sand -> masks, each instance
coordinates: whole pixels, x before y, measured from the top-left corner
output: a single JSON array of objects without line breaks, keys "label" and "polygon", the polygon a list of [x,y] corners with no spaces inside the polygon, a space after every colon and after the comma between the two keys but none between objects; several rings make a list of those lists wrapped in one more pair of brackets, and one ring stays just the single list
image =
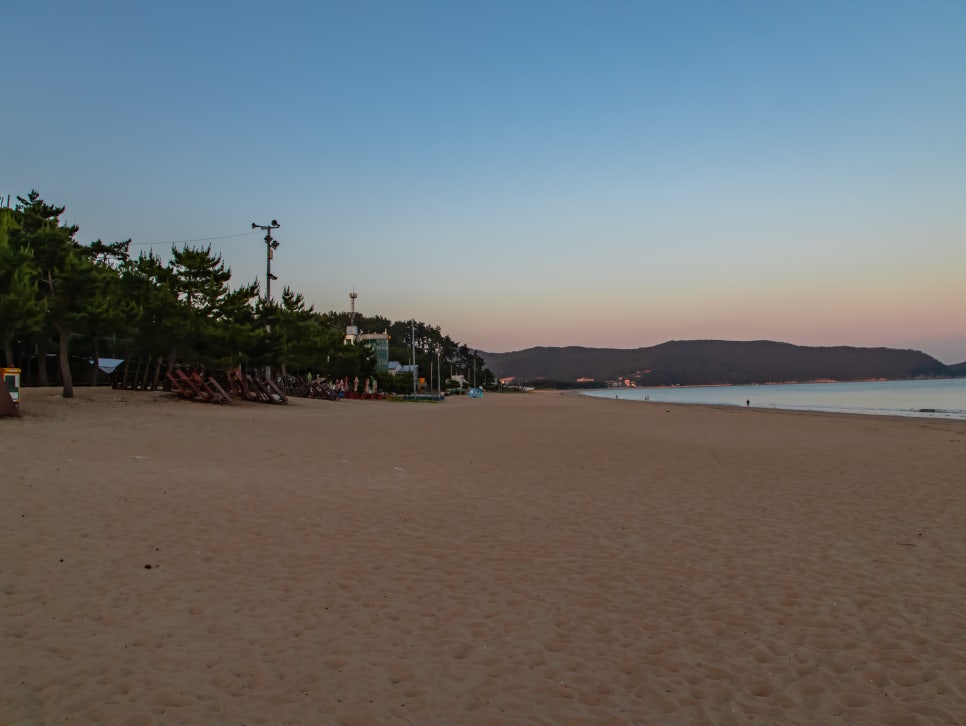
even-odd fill
[{"label": "sand", "polygon": [[184,402],[163,394],[82,389],[69,401],[52,389],[25,389],[22,420],[0,419],[4,456],[0,469],[0,724],[691,724],[966,724],[966,426],[963,422],[673,406],[546,393],[489,395],[439,404],[294,400],[290,407],[246,403],[220,406]]}]

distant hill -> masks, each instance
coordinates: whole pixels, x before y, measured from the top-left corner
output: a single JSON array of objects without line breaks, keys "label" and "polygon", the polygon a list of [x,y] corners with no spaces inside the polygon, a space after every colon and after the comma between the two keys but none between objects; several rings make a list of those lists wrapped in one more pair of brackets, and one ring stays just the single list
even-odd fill
[{"label": "distant hill", "polygon": [[610,380],[629,379],[638,385],[673,385],[740,384],[796,381],[894,379],[925,377],[945,377],[953,374],[949,367],[920,351],[884,348],[834,347],[809,347],[769,341],[742,342],[711,340],[671,341],[652,347],[633,349],[607,349],[576,347],[539,347],[508,353],[480,353],[487,367],[498,377],[512,376],[521,381],[550,380],[573,384],[580,378],[590,378],[602,383]]},{"label": "distant hill", "polygon": [[966,377],[966,362],[961,362],[963,363],[954,364],[947,366],[950,370],[954,376],[961,377]]}]

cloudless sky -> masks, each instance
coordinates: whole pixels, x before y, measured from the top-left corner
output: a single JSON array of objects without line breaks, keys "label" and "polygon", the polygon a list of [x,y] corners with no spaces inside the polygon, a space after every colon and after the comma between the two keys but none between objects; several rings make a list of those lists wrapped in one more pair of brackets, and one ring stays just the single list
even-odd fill
[{"label": "cloudless sky", "polygon": [[0,193],[16,197],[36,188],[46,201],[68,206],[63,219],[80,226],[79,241],[133,239],[135,253],[153,247],[167,259],[172,241],[209,240],[231,268],[235,285],[265,278],[265,245],[250,224],[280,220],[273,295],[287,284],[322,311],[348,309],[348,292],[356,288],[360,312],[430,322],[469,347],[498,352],[548,344],[632,348],[678,339],[778,340],[807,345],[852,345],[918,348],[950,364],[966,360],[966,7],[962,0],[690,1],[262,2],[32,2],[5,3],[0,51]]}]

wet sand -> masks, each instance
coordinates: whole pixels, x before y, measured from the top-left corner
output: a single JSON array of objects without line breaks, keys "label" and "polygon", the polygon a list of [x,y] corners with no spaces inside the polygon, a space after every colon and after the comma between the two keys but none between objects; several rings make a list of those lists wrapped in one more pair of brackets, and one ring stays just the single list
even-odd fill
[{"label": "wet sand", "polygon": [[161,394],[82,389],[69,401],[53,389],[24,389],[24,419],[0,419],[4,455],[0,477],[0,724],[690,724],[963,724],[966,707],[966,430],[964,422],[676,406],[545,393],[493,395],[438,404],[294,400],[291,406],[195,404]]}]

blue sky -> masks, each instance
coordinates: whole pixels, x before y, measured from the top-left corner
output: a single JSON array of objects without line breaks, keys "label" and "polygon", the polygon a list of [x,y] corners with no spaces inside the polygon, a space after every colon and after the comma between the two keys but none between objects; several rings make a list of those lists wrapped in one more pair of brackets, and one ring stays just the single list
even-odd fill
[{"label": "blue sky", "polygon": [[544,344],[633,348],[679,338],[770,339],[810,345],[880,345],[919,348],[948,363],[966,361],[966,4],[959,0],[839,2],[523,2],[414,2],[220,3],[30,2],[4,8],[1,194],[17,196],[36,188],[47,200],[64,205],[81,241],[128,239],[166,253],[172,241],[210,239],[240,283],[264,278],[265,247],[259,234],[211,239],[250,231],[251,222],[281,221],[273,293],[287,283],[322,311],[346,309],[354,286],[361,312],[434,323],[470,347],[497,352]]}]

